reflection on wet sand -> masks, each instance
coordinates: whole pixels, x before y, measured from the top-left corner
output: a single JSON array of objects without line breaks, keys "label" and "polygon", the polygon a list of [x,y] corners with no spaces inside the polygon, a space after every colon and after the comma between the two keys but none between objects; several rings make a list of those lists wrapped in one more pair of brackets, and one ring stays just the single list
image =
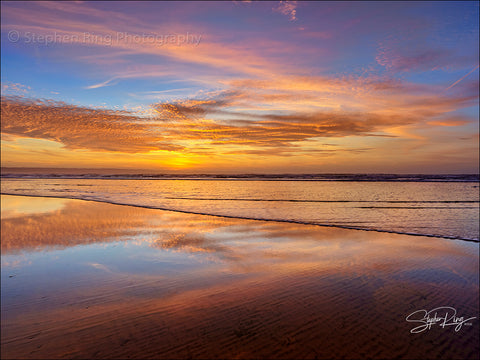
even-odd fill
[{"label": "reflection on wet sand", "polygon": [[68,202],[68,199],[54,198],[30,197],[28,198],[20,196],[1,196],[1,219],[4,219],[16,217],[23,217],[30,214],[39,214],[53,212],[62,209],[64,205]]},{"label": "reflection on wet sand", "polygon": [[29,200],[37,198],[2,196],[2,201],[15,216],[2,216],[2,358],[359,358],[474,358],[478,351],[478,320],[456,332],[451,328],[434,328],[422,334],[410,334],[411,325],[404,318],[415,310],[446,306],[455,307],[461,316],[478,316],[478,245],[456,241],[271,222],[241,220],[178,213],[74,200],[42,199],[50,204],[36,212],[28,207]]}]

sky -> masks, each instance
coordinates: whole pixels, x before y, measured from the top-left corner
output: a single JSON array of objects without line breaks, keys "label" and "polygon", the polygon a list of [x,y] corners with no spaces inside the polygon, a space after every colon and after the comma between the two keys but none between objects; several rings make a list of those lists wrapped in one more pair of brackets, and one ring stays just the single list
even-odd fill
[{"label": "sky", "polygon": [[156,173],[479,173],[479,1],[379,2],[224,1],[220,2],[79,1],[43,2],[1,1],[1,167],[31,167],[141,170]]}]

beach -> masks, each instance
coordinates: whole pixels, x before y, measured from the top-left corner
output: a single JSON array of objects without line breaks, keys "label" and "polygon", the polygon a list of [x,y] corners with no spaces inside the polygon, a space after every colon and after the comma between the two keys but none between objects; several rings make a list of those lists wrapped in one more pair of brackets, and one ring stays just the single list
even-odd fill
[{"label": "beach", "polygon": [[[271,221],[251,220],[192,214],[82,200],[2,195],[1,354],[4,359],[41,358],[233,358],[373,358],[476,359],[479,352],[479,265],[478,242]],[[439,320],[420,330],[425,313],[436,308],[438,317],[447,316],[446,326]],[[460,319],[476,318],[461,323]]]}]

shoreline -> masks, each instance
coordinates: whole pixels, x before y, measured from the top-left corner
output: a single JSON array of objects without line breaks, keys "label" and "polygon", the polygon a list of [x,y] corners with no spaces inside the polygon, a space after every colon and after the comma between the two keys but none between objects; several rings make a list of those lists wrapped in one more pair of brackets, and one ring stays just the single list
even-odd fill
[{"label": "shoreline", "polygon": [[387,230],[356,227],[343,225],[331,224],[325,224],[309,222],[304,222],[295,220],[277,219],[260,218],[236,216],[217,214],[190,211],[144,205],[132,204],[123,203],[105,200],[83,198],[79,197],[72,197],[48,195],[40,195],[20,194],[0,192],[0,195],[14,196],[37,197],[45,198],[66,199],[74,200],[89,201],[114,205],[125,206],[148,209],[177,212],[179,213],[218,217],[232,219],[236,219],[257,221],[261,221],[307,225],[351,230],[375,232],[390,234],[394,234],[412,236],[417,236],[435,238],[453,240],[457,240],[476,243],[480,243],[480,239],[476,239],[430,234],[410,233]]}]

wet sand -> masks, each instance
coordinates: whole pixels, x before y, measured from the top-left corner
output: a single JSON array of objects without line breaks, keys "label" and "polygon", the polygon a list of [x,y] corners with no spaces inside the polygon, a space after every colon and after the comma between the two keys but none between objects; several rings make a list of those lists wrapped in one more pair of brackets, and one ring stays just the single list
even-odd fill
[{"label": "wet sand", "polygon": [[[479,352],[479,329],[478,244],[461,241],[320,227],[294,224],[221,218],[74,200],[2,196],[1,358],[177,358],[325,358],[476,359]],[[456,309],[458,317],[478,317],[456,331],[454,326],[441,327],[437,322],[426,330],[413,335],[410,331],[421,323],[406,322],[406,317],[418,309],[432,310],[443,305]]]}]

